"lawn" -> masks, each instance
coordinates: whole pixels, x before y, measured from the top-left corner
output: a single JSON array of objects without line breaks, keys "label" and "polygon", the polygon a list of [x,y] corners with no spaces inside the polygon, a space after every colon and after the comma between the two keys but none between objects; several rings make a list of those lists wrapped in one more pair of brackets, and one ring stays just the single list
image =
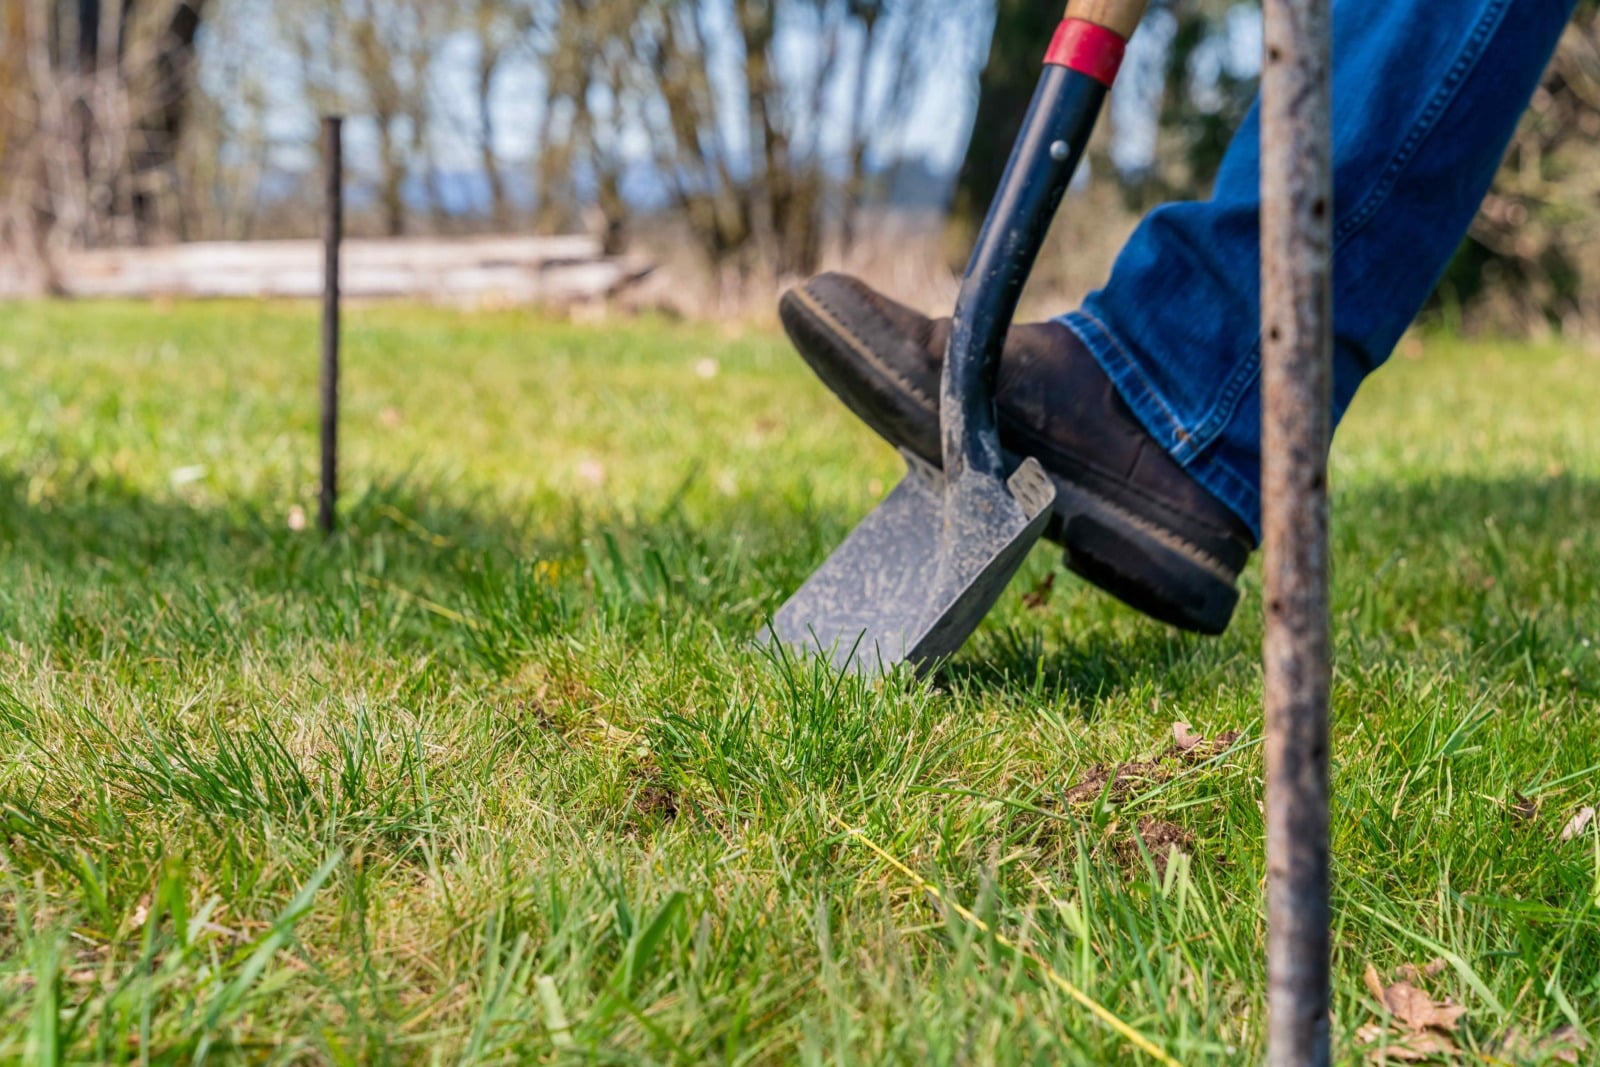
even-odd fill
[{"label": "lawn", "polygon": [[[751,647],[757,628],[897,476],[896,457],[836,406],[773,333],[650,321],[576,326],[520,314],[371,309],[352,314],[347,333],[345,512],[332,541],[304,528],[316,502],[316,311],[299,305],[0,306],[0,992],[0,1060],[41,1062],[1230,1063],[1260,1058],[1264,1013],[1258,570],[1226,638],[1191,639],[1145,621],[1061,572],[1043,547],[967,651],[934,678],[861,685]],[[1561,837],[1600,789],[1600,361],[1573,349],[1422,336],[1371,382],[1335,447],[1335,1037],[1341,1062],[1376,1062],[1385,1047],[1435,1048],[1439,1062],[1590,1063],[1600,1040],[1600,825]],[[1403,976],[1454,1017],[1420,1034],[1376,995]],[[1178,722],[1206,739],[1183,751]]]}]

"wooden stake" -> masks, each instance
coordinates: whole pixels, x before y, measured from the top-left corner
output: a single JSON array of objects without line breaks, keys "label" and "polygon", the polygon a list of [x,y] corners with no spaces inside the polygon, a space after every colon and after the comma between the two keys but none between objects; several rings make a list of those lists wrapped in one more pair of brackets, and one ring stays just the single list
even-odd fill
[{"label": "wooden stake", "polygon": [[342,118],[328,117],[323,120],[323,140],[325,171],[325,259],[321,381],[321,482],[319,525],[324,534],[332,535],[337,522],[340,329],[340,251],[343,234],[343,187]]},{"label": "wooden stake", "polygon": [[1332,270],[1331,20],[1329,0],[1264,0],[1266,53],[1261,110],[1263,310],[1263,483],[1266,599],[1265,688],[1269,1023],[1269,1067],[1322,1067],[1330,1062],[1329,704],[1331,680],[1327,460],[1331,436]]}]

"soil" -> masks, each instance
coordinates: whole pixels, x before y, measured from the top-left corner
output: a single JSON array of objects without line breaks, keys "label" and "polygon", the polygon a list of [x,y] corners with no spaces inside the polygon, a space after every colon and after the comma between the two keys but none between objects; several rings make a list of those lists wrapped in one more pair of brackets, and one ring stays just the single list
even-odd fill
[{"label": "soil", "polygon": [[1193,854],[1195,839],[1193,833],[1182,827],[1152,816],[1140,821],[1136,832],[1116,835],[1106,844],[1112,859],[1127,872],[1134,874],[1146,871],[1144,855],[1140,848],[1141,841],[1154,866],[1157,880],[1164,880],[1174,849],[1185,854]]}]

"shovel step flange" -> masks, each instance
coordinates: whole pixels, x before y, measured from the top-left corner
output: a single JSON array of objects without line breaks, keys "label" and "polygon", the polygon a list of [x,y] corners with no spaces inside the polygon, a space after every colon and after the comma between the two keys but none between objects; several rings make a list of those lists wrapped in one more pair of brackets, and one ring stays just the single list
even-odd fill
[{"label": "shovel step flange", "polygon": [[773,621],[776,639],[804,654],[823,656],[838,669],[876,676],[905,661],[921,672],[957,651],[991,609],[1045,529],[1057,490],[1038,463],[1030,458],[1006,481],[968,473],[949,487],[942,473],[916,456],[904,452],[908,475],[783,607]]}]

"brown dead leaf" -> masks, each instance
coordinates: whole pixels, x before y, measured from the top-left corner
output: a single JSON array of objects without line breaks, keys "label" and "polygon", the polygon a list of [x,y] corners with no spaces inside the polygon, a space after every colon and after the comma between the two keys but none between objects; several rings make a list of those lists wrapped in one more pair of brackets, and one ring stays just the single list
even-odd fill
[{"label": "brown dead leaf", "polygon": [[1432,1029],[1450,1032],[1457,1028],[1466,1008],[1448,1001],[1438,1002],[1416,987],[1402,980],[1385,989],[1385,1003],[1393,1014],[1415,1030]]},{"label": "brown dead leaf", "polygon": [[1447,998],[1440,1003],[1409,983],[1399,982],[1390,987],[1386,999],[1397,1016],[1405,1020],[1415,1029],[1430,1028],[1453,1033],[1468,1009],[1453,1003]]},{"label": "brown dead leaf", "polygon": [[1539,1045],[1539,1050],[1543,1055],[1551,1056],[1562,1063],[1578,1064],[1582,1053],[1588,1050],[1589,1042],[1570,1024],[1561,1027],[1546,1037]]},{"label": "brown dead leaf", "polygon": [[1431,1029],[1449,1032],[1455,1031],[1467,1009],[1453,1003],[1447,998],[1443,1002],[1436,1001],[1408,981],[1402,980],[1385,986],[1374,967],[1369,964],[1364,975],[1366,987],[1394,1018],[1415,1031]]},{"label": "brown dead leaf", "polygon": [[1563,1025],[1541,1039],[1536,1040],[1529,1037],[1519,1029],[1514,1028],[1489,1050],[1497,1058],[1518,1062],[1530,1060],[1574,1064],[1580,1063],[1580,1057],[1588,1048],[1588,1041],[1572,1025]]},{"label": "brown dead leaf", "polygon": [[1168,754],[1192,763],[1210,759],[1225,752],[1235,744],[1243,734],[1239,731],[1229,731],[1213,739],[1209,739],[1197,732],[1187,722],[1176,722],[1172,728],[1174,743]]},{"label": "brown dead leaf", "polygon": [[1539,811],[1537,802],[1524,796],[1519,792],[1514,794],[1513,801],[1509,807],[1510,813],[1522,822],[1531,822],[1535,820]]},{"label": "brown dead leaf", "polygon": [[1570,842],[1583,834],[1594,820],[1596,815],[1596,808],[1592,806],[1586,806],[1573,816],[1562,832],[1560,839],[1562,843]]},{"label": "brown dead leaf", "polygon": [[1440,957],[1435,959],[1420,967],[1414,964],[1409,963],[1401,965],[1396,972],[1397,977],[1405,981],[1415,984],[1425,978],[1433,978],[1445,972],[1449,966],[1448,962]]},{"label": "brown dead leaf", "polygon": [[1363,975],[1363,981],[1369,993],[1382,1004],[1385,999],[1385,990],[1379,974],[1373,965],[1368,964]]},{"label": "brown dead leaf", "polygon": [[1391,1062],[1405,1063],[1426,1061],[1439,1058],[1451,1059],[1460,1051],[1451,1038],[1435,1031],[1396,1033],[1377,1023],[1370,1023],[1358,1028],[1356,1036],[1359,1044],[1364,1047],[1366,1060],[1380,1064]]},{"label": "brown dead leaf", "polygon": [[1055,573],[1051,572],[1038,582],[1030,592],[1023,597],[1023,602],[1026,608],[1033,611],[1043,611],[1047,606],[1055,585],[1056,577]]}]

